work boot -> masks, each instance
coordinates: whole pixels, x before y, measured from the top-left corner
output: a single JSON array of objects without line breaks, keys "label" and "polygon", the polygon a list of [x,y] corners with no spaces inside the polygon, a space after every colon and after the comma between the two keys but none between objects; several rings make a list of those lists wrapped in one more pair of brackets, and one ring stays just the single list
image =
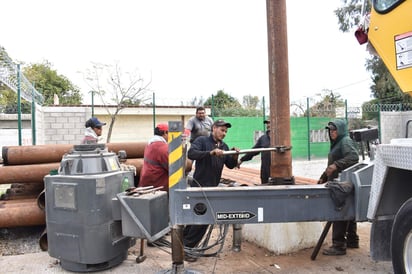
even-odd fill
[{"label": "work boot", "polygon": [[348,241],[347,244],[347,248],[359,248],[359,241]]},{"label": "work boot", "polygon": [[332,256],[346,255],[346,249],[345,247],[337,246],[332,246],[327,249],[324,249],[323,251],[323,255]]}]

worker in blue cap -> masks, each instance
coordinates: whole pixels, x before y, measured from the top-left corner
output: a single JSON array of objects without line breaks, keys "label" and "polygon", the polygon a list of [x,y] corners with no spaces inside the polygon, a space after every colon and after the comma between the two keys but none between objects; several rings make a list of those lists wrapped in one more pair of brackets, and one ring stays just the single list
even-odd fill
[{"label": "worker in blue cap", "polygon": [[106,125],[106,123],[101,122],[95,117],[93,117],[86,121],[85,126],[86,127],[85,131],[85,135],[81,143],[84,144],[97,144],[100,136],[102,135],[102,126]]}]

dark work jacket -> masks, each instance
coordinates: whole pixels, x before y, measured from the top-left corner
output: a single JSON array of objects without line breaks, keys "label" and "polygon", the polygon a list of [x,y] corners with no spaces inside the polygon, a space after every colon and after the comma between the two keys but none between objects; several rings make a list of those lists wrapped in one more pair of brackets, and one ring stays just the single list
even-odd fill
[{"label": "dark work jacket", "polygon": [[354,143],[352,139],[348,136],[345,121],[338,119],[331,122],[337,126],[338,136],[336,141],[330,140],[331,144],[330,151],[328,155],[328,166],[334,164],[337,166],[337,170],[332,176],[328,177],[324,171],[321,177],[322,182],[330,181],[338,177],[340,172],[351,166],[356,164],[359,160],[358,152]]},{"label": "dark work jacket", "polygon": [[188,151],[188,158],[196,161],[195,164],[194,180],[190,183],[192,187],[202,186],[209,187],[213,187],[218,185],[220,181],[223,168],[224,165],[231,169],[237,166],[237,160],[231,155],[227,155],[220,157],[210,155],[210,151],[216,148],[227,151],[229,150],[228,146],[223,142],[221,142],[219,147],[211,135],[208,136],[201,136],[195,139],[191,145],[190,149]]},{"label": "dark work jacket", "polygon": [[[253,157],[260,153],[261,153],[261,168],[260,173],[261,183],[264,184],[268,183],[268,179],[270,176],[271,157],[271,153],[269,152],[251,152],[246,154],[242,157],[240,159],[242,162],[251,160]],[[260,137],[259,138],[256,143],[253,147],[253,149],[258,148],[266,148],[270,147],[270,131],[268,130],[265,134]]]}]

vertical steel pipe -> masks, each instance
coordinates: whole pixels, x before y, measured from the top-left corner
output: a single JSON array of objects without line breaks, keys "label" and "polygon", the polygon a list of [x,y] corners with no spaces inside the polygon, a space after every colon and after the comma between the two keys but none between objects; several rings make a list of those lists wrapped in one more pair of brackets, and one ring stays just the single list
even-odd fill
[{"label": "vertical steel pipe", "polygon": [[[288,59],[286,7],[286,0],[267,0],[267,19],[268,41],[268,54],[269,76],[270,110],[271,130],[270,134],[271,140],[271,146],[291,146],[290,129],[290,107],[289,90]],[[271,178],[288,178],[292,176],[292,165],[291,150],[281,153],[272,153]]]}]

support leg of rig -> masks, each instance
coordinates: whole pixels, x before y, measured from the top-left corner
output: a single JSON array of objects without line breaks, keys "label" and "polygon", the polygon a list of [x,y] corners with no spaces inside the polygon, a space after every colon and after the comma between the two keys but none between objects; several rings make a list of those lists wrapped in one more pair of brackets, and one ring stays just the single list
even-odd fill
[{"label": "support leg of rig", "polygon": [[236,252],[240,252],[241,250],[242,232],[242,225],[240,224],[233,224],[233,239],[232,250]]}]

